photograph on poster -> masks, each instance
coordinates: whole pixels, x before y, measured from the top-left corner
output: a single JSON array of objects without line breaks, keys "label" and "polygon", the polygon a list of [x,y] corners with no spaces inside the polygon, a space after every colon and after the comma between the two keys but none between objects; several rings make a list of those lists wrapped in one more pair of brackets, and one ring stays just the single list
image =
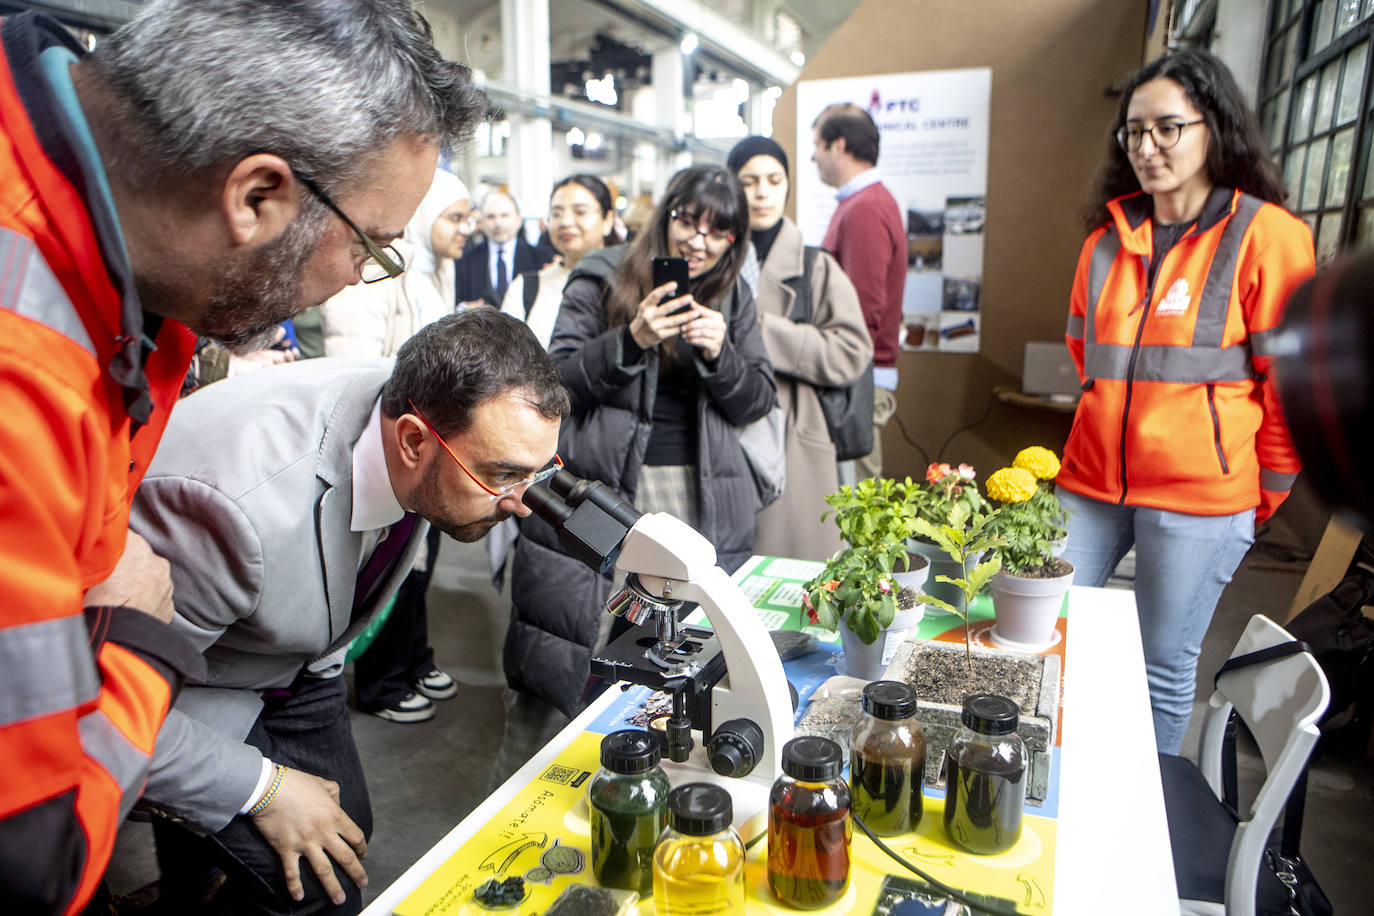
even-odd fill
[{"label": "photograph on poster", "polygon": [[[906,350],[978,353],[981,333],[980,295],[983,272],[983,230],[986,217],[989,116],[992,74],[988,67],[800,81],[797,91],[797,156],[809,156],[815,147],[814,120],[829,105],[848,102],[867,109],[879,131],[880,139],[876,176],[896,200],[905,217],[907,233],[907,270],[902,311],[902,347]],[[807,244],[820,245],[837,203],[837,189],[823,184],[815,167],[796,169],[797,220]]]}]

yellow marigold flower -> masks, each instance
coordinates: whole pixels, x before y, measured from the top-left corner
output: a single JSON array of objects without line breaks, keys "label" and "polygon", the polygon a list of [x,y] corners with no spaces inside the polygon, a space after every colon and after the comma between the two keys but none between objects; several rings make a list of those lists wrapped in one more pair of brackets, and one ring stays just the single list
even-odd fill
[{"label": "yellow marigold flower", "polygon": [[1019,503],[1030,499],[1037,490],[1037,482],[1034,474],[1028,470],[1018,467],[1000,468],[987,479],[986,486],[988,495],[999,502],[1008,503]]},{"label": "yellow marigold flower", "polygon": [[1031,446],[1020,451],[1016,456],[1013,463],[1013,467],[1027,470],[1039,480],[1050,480],[1056,477],[1060,469],[1060,463],[1058,457],[1049,449],[1039,446]]}]

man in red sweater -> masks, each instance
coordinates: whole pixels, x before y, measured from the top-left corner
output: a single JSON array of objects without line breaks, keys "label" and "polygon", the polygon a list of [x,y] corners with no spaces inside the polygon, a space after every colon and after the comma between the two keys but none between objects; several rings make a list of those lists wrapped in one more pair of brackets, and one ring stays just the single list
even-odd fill
[{"label": "man in red sweater", "polygon": [[882,475],[881,430],[895,412],[898,374],[896,366],[907,263],[906,226],[893,195],[882,185],[876,167],[879,150],[879,131],[867,112],[853,104],[833,104],[822,111],[813,124],[815,146],[812,158],[824,183],[837,189],[838,206],[832,217],[821,247],[833,254],[857,290],[874,351],[874,447],[869,455],[856,461],[856,479]]}]

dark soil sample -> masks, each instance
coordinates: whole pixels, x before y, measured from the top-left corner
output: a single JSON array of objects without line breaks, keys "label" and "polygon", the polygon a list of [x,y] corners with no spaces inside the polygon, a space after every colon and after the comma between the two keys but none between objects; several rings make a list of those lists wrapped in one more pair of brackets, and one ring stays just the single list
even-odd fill
[{"label": "dark soil sample", "polygon": [[929,651],[922,649],[913,653],[899,679],[911,685],[922,702],[937,702],[959,707],[967,695],[987,693],[1008,697],[1016,702],[1023,715],[1035,715],[1042,674],[1042,667],[1024,665],[1024,656],[1004,654],[986,655],[980,654],[972,656],[972,672],[964,653]]}]

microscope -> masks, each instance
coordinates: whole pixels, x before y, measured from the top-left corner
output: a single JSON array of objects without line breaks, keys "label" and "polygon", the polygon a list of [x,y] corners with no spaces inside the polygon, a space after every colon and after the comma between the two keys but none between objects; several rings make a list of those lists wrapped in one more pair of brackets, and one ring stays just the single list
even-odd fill
[{"label": "microscope", "polygon": [[[768,789],[781,770],[781,748],[793,733],[793,699],[772,639],[747,598],[716,563],[715,549],[701,534],[670,514],[643,514],[603,484],[561,470],[548,481],[528,487],[523,502],[553,527],[564,550],[602,575],[614,567],[624,584],[611,595],[605,610],[635,625],[591,659],[591,672],[608,682],[625,681],[670,693],[674,707],[663,728],[664,766],[674,782],[705,779],[724,785],[734,796],[737,825],[755,827],[766,814]],[[689,601],[700,606],[711,626],[707,629],[681,622]]]}]

